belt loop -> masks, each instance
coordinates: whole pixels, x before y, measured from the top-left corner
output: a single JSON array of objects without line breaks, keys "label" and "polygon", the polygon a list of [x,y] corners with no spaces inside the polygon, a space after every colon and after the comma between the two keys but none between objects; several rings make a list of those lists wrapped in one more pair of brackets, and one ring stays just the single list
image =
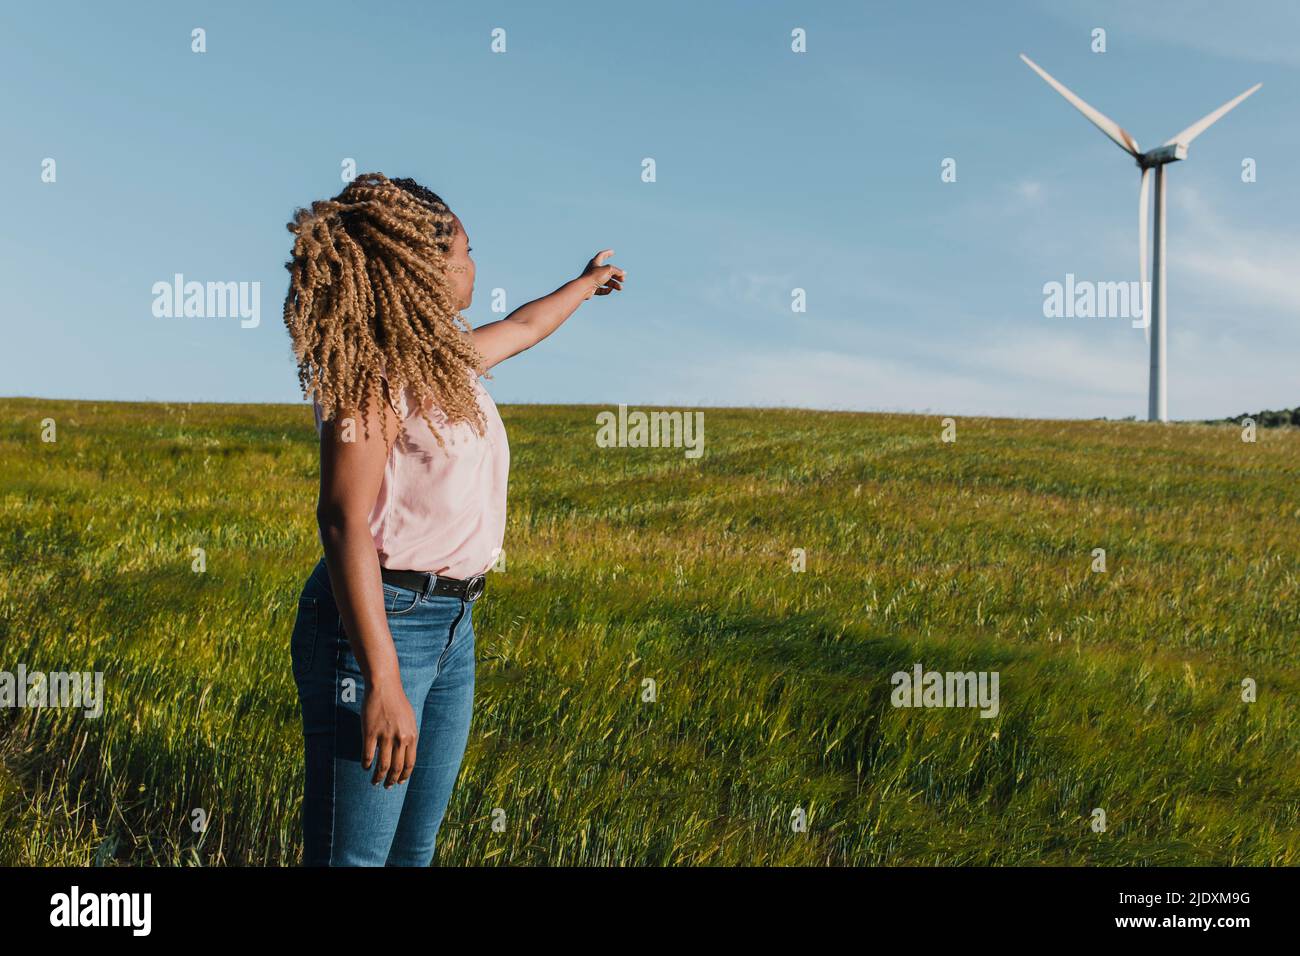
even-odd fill
[{"label": "belt loop", "polygon": [[427,581],[422,596],[422,600],[429,600],[433,594],[438,578],[436,573],[429,572],[427,575]]}]

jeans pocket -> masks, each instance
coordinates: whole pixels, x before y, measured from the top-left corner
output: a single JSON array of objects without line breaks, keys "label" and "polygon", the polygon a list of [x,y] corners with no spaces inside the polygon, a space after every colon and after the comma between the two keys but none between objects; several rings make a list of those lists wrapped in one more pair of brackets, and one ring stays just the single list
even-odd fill
[{"label": "jeans pocket", "polygon": [[422,597],[421,592],[384,583],[383,587],[385,610],[388,616],[400,616],[411,612],[421,603]]},{"label": "jeans pocket", "polygon": [[304,596],[299,599],[297,613],[292,633],[290,650],[293,676],[299,680],[303,679],[310,671],[314,659],[318,630],[318,598]]}]

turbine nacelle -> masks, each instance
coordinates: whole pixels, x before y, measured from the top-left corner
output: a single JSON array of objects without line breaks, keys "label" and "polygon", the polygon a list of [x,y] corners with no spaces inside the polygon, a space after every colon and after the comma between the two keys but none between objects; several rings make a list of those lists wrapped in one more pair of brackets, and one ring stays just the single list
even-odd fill
[{"label": "turbine nacelle", "polygon": [[1184,143],[1173,143],[1139,154],[1136,158],[1138,166],[1143,169],[1152,168],[1169,163],[1186,159],[1188,152],[1188,146]]}]

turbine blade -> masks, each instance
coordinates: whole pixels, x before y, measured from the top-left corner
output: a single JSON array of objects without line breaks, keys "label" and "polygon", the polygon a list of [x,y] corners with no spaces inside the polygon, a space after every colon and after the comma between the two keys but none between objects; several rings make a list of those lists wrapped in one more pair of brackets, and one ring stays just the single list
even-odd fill
[{"label": "turbine blade", "polygon": [[[1142,326],[1146,343],[1150,345],[1150,330],[1151,326],[1148,266],[1148,252],[1149,232],[1148,223],[1151,167],[1142,169],[1139,196],[1139,292],[1142,314]],[[1134,322],[1135,327],[1139,324]]]},{"label": "turbine blade", "polygon": [[1068,89],[1022,53],[1019,57],[1032,69],[1113,141],[1132,156],[1137,157],[1142,152],[1135,139],[1117,123],[1094,108]]},{"label": "turbine blade", "polygon": [[1258,83],[1252,87],[1187,128],[1183,130],[1164,144],[1166,146],[1178,144],[1187,145],[1219,119],[1245,99],[1261,88],[1262,83]]}]

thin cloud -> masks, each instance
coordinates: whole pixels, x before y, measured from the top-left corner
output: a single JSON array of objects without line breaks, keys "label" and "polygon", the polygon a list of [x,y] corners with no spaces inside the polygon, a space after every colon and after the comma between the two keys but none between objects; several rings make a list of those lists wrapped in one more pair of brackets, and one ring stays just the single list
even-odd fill
[{"label": "thin cloud", "polygon": [[1015,191],[1019,197],[1029,202],[1037,203],[1042,199],[1044,188],[1042,182],[1030,180],[1025,180],[1016,184]]},{"label": "thin cloud", "polygon": [[[1175,193],[1175,200],[1185,220],[1187,237],[1178,251],[1178,262],[1198,288],[1233,304],[1241,318],[1250,321],[1252,311],[1281,312],[1292,318],[1300,309],[1300,291],[1295,282],[1296,264],[1300,259],[1300,242],[1293,235],[1237,227],[1219,214],[1201,192],[1193,187],[1185,187]],[[1295,324],[1268,321],[1269,327],[1288,327],[1295,339]]]}]

